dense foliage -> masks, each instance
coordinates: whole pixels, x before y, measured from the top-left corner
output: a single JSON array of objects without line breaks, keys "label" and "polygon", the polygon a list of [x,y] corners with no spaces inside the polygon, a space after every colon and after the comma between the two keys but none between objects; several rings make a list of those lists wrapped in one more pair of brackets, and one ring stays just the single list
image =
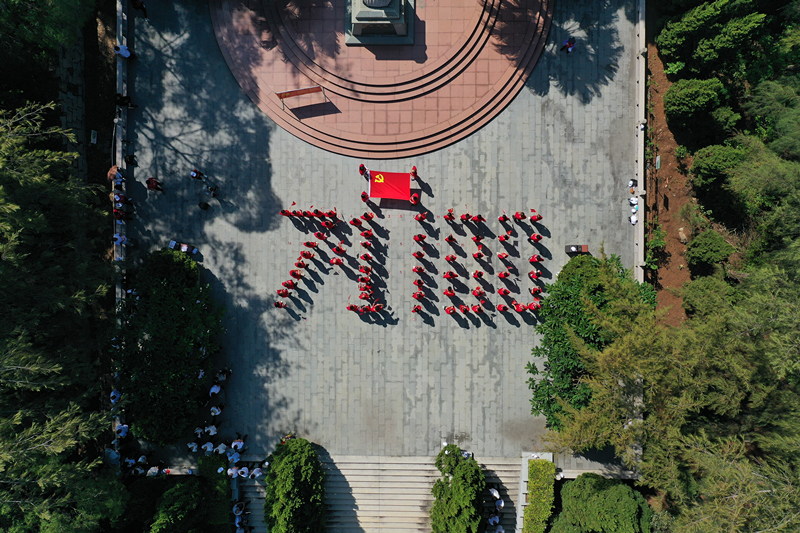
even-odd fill
[{"label": "dense foliage", "polygon": [[528,502],[524,510],[522,533],[544,533],[548,525],[554,502],[554,486],[555,466],[553,462],[541,459],[529,460],[528,467],[528,483],[527,487],[528,497]]},{"label": "dense foliage", "polygon": [[663,98],[665,113],[670,126],[679,127],[687,127],[703,120],[707,122],[710,112],[719,106],[722,100],[721,95],[723,88],[722,83],[716,79],[703,80],[691,79],[686,79],[677,82],[669,88]]},{"label": "dense foliage", "polygon": [[[581,380],[588,372],[576,346],[584,346],[588,349],[600,349],[614,339],[612,330],[600,327],[591,318],[594,309],[609,309],[623,317],[636,314],[642,309],[655,307],[655,294],[650,286],[635,283],[616,257],[598,259],[590,256],[577,256],[568,262],[559,274],[555,283],[548,286],[548,295],[540,312],[541,323],[536,328],[541,337],[541,345],[531,350],[534,357],[545,359],[542,370],[534,363],[528,363],[527,372],[532,375],[527,382],[534,393],[531,400],[533,414],[546,416],[549,428],[560,429],[566,408],[582,408],[590,402],[591,391]],[[629,301],[634,303],[629,307],[625,304]]]},{"label": "dense foliage", "polygon": [[456,445],[451,444],[444,447],[438,455],[435,464],[444,477],[435,481],[432,491],[435,499],[430,512],[432,533],[477,533],[481,524],[482,508],[482,491],[486,488],[485,477],[480,467],[472,456],[465,457],[461,449]]},{"label": "dense foliage", "polygon": [[714,266],[725,261],[735,251],[734,247],[726,242],[721,234],[711,229],[701,233],[690,241],[687,247],[685,256],[688,264],[693,273],[698,273],[709,274],[713,272]]},{"label": "dense foliage", "polygon": [[30,531],[92,531],[103,521],[116,518],[124,506],[125,492],[114,476],[99,469],[100,453],[95,440],[109,423],[96,409],[97,377],[96,365],[103,325],[92,311],[106,291],[111,270],[99,259],[103,243],[92,240],[84,230],[85,224],[101,224],[103,219],[89,190],[70,175],[69,165],[75,155],[51,149],[59,144],[65,132],[44,126],[43,117],[52,106],[31,105],[15,111],[0,111],[0,310],[0,474],[0,530],[18,533]]},{"label": "dense foliage", "polygon": [[287,440],[277,446],[276,450],[267,458],[270,464],[266,477],[265,518],[269,531],[273,533],[317,533],[325,529],[325,517],[324,500],[325,496],[324,473],[318,456],[311,443],[305,439],[297,438]]},{"label": "dense foliage", "polygon": [[562,510],[556,518],[551,533],[650,533],[651,510],[641,494],[618,480],[607,479],[596,474],[588,473],[581,475],[576,479],[565,484],[561,491]]},{"label": "dense foliage", "polygon": [[131,422],[131,427],[137,436],[162,444],[177,440],[190,431],[194,420],[186,414],[193,411],[208,385],[206,381],[198,379],[199,371],[207,366],[208,358],[219,349],[213,337],[221,331],[221,309],[217,308],[211,298],[208,287],[199,286],[199,266],[187,255],[177,251],[165,249],[149,254],[135,277],[134,285],[139,296],[127,298],[120,313],[123,325],[117,337],[117,361],[122,377],[123,402]]}]

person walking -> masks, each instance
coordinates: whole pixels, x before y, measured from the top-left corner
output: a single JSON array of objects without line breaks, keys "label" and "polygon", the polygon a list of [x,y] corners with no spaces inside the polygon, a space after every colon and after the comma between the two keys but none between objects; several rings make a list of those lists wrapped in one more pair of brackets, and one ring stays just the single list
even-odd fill
[{"label": "person walking", "polygon": [[484,256],[484,254],[480,251],[478,251],[472,254],[474,259],[479,260],[483,258]]},{"label": "person walking", "polygon": [[418,313],[423,310],[421,305],[414,305],[412,309],[412,313]]},{"label": "person walking", "polygon": [[[332,250],[334,253],[342,255],[346,253],[346,249],[342,246],[342,242],[340,242],[339,245],[335,246]],[[340,258],[339,261],[335,264],[342,264],[342,260]]]},{"label": "person walking", "polygon": [[320,231],[316,231],[314,234],[314,236],[322,241],[328,240],[327,239],[328,237],[329,236],[324,233]]},{"label": "person walking", "polygon": [[291,293],[288,289],[279,289],[278,288],[277,293],[280,297],[289,297]]},{"label": "person walking", "polygon": [[333,229],[336,227],[337,223],[336,221],[328,221],[326,220],[321,223],[324,228],[329,229]]},{"label": "person walking", "polygon": [[448,255],[444,257],[447,262],[453,262],[457,260],[457,258],[455,255],[451,254]]},{"label": "person walking", "polygon": [[419,260],[423,259],[425,256],[425,254],[421,251],[417,251],[412,254],[413,256],[414,257]]},{"label": "person walking", "polygon": [[369,200],[369,196],[367,192],[366,191],[362,191],[360,197],[361,195],[361,200],[365,203],[367,203]]},{"label": "person walking", "polygon": [[425,293],[422,291],[417,291],[412,294],[412,297],[417,300],[421,300],[425,299]]},{"label": "person walking", "polygon": [[538,270],[534,270],[529,273],[529,278],[532,280],[536,280],[540,278],[541,274],[542,273]]},{"label": "person walking", "polygon": [[204,173],[196,169],[195,169],[190,172],[190,177],[194,179],[196,179],[200,181],[205,181],[207,177]]},{"label": "person walking", "polygon": [[475,223],[479,223],[487,221],[486,220],[482,215],[478,214],[471,217],[471,221]]},{"label": "person walking", "polygon": [[472,277],[475,279],[479,279],[483,278],[484,274],[483,271],[479,270],[477,270],[473,272]]},{"label": "person walking", "polygon": [[[343,260],[341,258],[335,257],[330,260],[330,264],[333,265],[341,265],[343,264]],[[338,247],[335,247],[334,250],[335,252]]]},{"label": "person walking", "polygon": [[275,308],[286,308],[287,306],[287,304],[281,301],[274,301],[274,304],[273,304]]},{"label": "person walking", "polygon": [[410,200],[411,205],[416,205],[419,203],[420,199],[420,197],[418,193],[415,193],[411,195]]},{"label": "person walking", "polygon": [[424,242],[426,238],[426,235],[422,234],[417,234],[413,236],[413,240],[416,242],[424,245]]},{"label": "person walking", "polygon": [[483,309],[480,305],[476,304],[471,308],[474,313],[479,314],[483,313]]},{"label": "person walking", "polygon": [[510,290],[509,289],[505,287],[502,287],[498,289],[498,294],[502,296],[507,296],[510,294]]},{"label": "person walking", "polygon": [[304,250],[300,252],[300,256],[305,259],[312,259],[316,256],[313,253],[307,250]]},{"label": "person walking", "polygon": [[506,222],[510,219],[509,218],[503,211],[503,214],[498,217],[498,221],[502,223]]},{"label": "person walking", "polygon": [[428,213],[426,210],[425,212],[419,213],[415,216],[415,220],[419,222],[423,222],[427,219],[427,215]]},{"label": "person walking", "polygon": [[529,237],[529,241],[532,243],[537,243],[541,241],[543,237],[539,234],[535,233]]},{"label": "person walking", "polygon": [[283,286],[288,289],[295,289],[296,287],[296,285],[294,281],[292,280],[287,280],[282,283]]},{"label": "person walking", "polygon": [[356,227],[359,227],[363,225],[363,222],[358,218],[355,217],[350,220],[350,224]]},{"label": "person walking", "polygon": [[498,277],[502,279],[506,279],[510,277],[510,273],[508,271],[505,271],[498,273]]},{"label": "person walking", "polygon": [[470,310],[469,306],[468,306],[464,304],[460,304],[459,307],[459,311],[463,314],[465,314],[469,312]]},{"label": "person walking", "polygon": [[522,211],[517,211],[516,213],[515,211],[514,218],[515,220],[520,221],[524,220],[527,218],[525,214],[526,213],[520,212]]},{"label": "person walking", "polygon": [[478,298],[484,297],[485,293],[481,287],[476,287],[476,288],[472,290],[472,295]]},{"label": "person walking", "polygon": [[117,46],[114,46],[114,50],[115,54],[123,58],[132,60],[136,59],[135,54],[125,45],[121,44]]},{"label": "person walking", "polygon": [[532,263],[538,263],[542,261],[542,260],[541,256],[537,254],[534,254],[529,258],[529,262]]},{"label": "person walking", "polygon": [[372,256],[368,253],[364,253],[359,256],[359,258],[365,261],[371,261],[373,260],[373,256]]},{"label": "person walking", "polygon": [[306,247],[312,249],[318,247],[318,243],[314,241],[307,241],[302,244]]},{"label": "person walking", "polygon": [[497,254],[498,259],[503,260],[507,259],[509,256],[509,254],[505,252],[502,252]]},{"label": "person walking", "polygon": [[423,280],[421,279],[414,279],[412,283],[416,286],[420,288],[424,287],[425,284]]},{"label": "person walking", "polygon": [[447,221],[451,221],[455,220],[454,209],[450,208],[452,209],[448,209],[448,212],[442,217]]},{"label": "person walking", "polygon": [[571,53],[573,51],[576,44],[576,39],[573,37],[569,37],[569,38],[563,41],[560,50],[563,51],[565,50],[567,54]]},{"label": "person walking", "polygon": [[449,297],[453,297],[455,296],[455,292],[451,286],[448,286],[443,292],[444,295]]},{"label": "person walking", "polygon": [[450,315],[456,313],[456,311],[457,311],[455,307],[451,305],[452,306],[444,306],[444,310],[446,314]]},{"label": "person walking", "polygon": [[529,289],[531,295],[536,296],[540,294],[541,294],[542,290],[540,287],[536,286]]},{"label": "person walking", "polygon": [[413,267],[412,270],[414,273],[421,274],[425,272],[425,268],[419,265],[417,265]]},{"label": "person walking", "polygon": [[444,279],[455,279],[459,277],[458,274],[452,271],[446,271],[443,276]]},{"label": "person walking", "polygon": [[373,231],[372,229],[368,229],[366,230],[361,232],[360,235],[365,238],[370,238],[370,240],[373,236]]},{"label": "person walking", "polygon": [[451,244],[457,244],[457,241],[455,237],[451,234],[449,234],[445,239],[445,241]]},{"label": "person walking", "polygon": [[497,310],[502,313],[503,312],[505,312],[509,310],[509,307],[506,305],[501,303],[497,305]]},{"label": "person walking", "polygon": [[375,216],[374,213],[369,212],[365,212],[361,217],[364,221],[369,221],[373,220]]}]

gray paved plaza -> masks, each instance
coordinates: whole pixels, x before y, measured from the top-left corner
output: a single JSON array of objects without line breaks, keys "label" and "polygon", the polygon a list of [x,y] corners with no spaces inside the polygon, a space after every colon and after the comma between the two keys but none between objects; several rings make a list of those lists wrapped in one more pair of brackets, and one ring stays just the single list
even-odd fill
[{"label": "gray paved plaza", "polygon": [[[336,208],[346,220],[365,211],[358,194],[366,187],[356,170],[360,161],[324,152],[280,130],[241,92],[218,49],[205,2],[182,1],[148,5],[152,25],[137,17],[132,37],[138,58],[130,68],[131,95],[141,107],[131,113],[131,147],[139,161],[133,193],[139,220],[130,223],[129,233],[143,243],[139,254],[175,239],[196,245],[216,296],[227,310],[222,359],[235,369],[225,392],[228,406],[221,431],[249,433],[251,453],[269,452],[282,432],[294,431],[324,446],[331,454],[434,455],[445,438],[483,456],[512,457],[535,446],[544,428],[543,419],[531,416],[525,369],[536,341],[533,316],[492,314],[457,320],[442,313],[447,233],[451,231],[441,217],[448,208],[486,215],[490,231],[500,235],[499,213],[536,208],[543,216],[544,272],[550,282],[566,262],[565,244],[586,243],[596,255],[602,243],[629,267],[633,264],[633,230],[627,220],[627,182],[634,170],[634,28],[631,2],[557,2],[548,45],[524,90],[500,116],[475,135],[448,148],[413,160],[363,161],[369,168],[404,172],[416,165],[425,184],[422,204],[436,217],[428,226],[436,297],[425,316],[412,314],[414,234],[422,228],[406,207],[381,207],[379,242],[385,246],[385,297],[391,319],[374,321],[344,310],[348,300],[359,304],[357,284],[339,269],[319,261],[288,311],[271,306],[308,236],[277,211],[296,202],[301,207]],[[196,206],[203,197],[199,183],[187,177],[191,168],[200,168],[220,185],[222,196],[205,213]],[[535,247],[517,239],[520,300],[530,302],[527,260]],[[164,180],[167,194],[147,192],[142,182],[151,175]],[[568,35],[578,37],[578,50],[569,56],[557,50]],[[487,242],[492,267],[496,272],[501,244],[494,238]],[[476,246],[459,235],[469,258],[462,261],[471,271],[479,265],[469,256]],[[345,238],[356,246],[360,238],[352,233]],[[487,300],[496,305],[502,298],[490,293]],[[463,301],[474,303],[472,295],[461,294]]]}]

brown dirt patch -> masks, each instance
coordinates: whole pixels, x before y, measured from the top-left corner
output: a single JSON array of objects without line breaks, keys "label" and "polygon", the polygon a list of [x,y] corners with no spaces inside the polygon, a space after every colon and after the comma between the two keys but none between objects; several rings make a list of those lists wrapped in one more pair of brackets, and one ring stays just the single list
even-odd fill
[{"label": "brown dirt patch", "polygon": [[[650,1],[647,5],[648,91],[648,133],[646,151],[648,168],[646,173],[647,203],[646,219],[648,223],[657,221],[666,233],[666,255],[657,272],[648,279],[657,289],[658,309],[667,311],[662,320],[666,325],[676,326],[686,319],[681,298],[676,294],[678,289],[691,278],[684,259],[686,247],[679,238],[680,228],[684,228],[685,235],[690,236],[689,229],[678,213],[683,205],[694,201],[688,177],[681,167],[675,152],[678,145],[666,122],[663,104],[663,96],[671,85],[665,74],[663,65],[654,42],[658,13],[655,2]],[[684,159],[683,164],[691,167],[691,161]],[[656,161],[657,157],[661,158],[658,169]]]}]

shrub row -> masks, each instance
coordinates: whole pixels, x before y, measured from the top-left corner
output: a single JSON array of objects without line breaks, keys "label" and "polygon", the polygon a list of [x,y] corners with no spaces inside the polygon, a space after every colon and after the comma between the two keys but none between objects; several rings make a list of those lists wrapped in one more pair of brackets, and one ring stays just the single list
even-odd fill
[{"label": "shrub row", "polygon": [[528,503],[524,510],[523,525],[523,533],[545,533],[554,503],[554,485],[555,465],[551,461],[536,459],[528,462]]},{"label": "shrub row", "polygon": [[276,449],[268,458],[270,465],[266,475],[265,520],[270,533],[317,533],[325,531],[325,518],[324,499],[325,495],[324,474],[318,455],[308,440],[300,438],[286,440],[278,445]]},{"label": "shrub row", "polygon": [[456,445],[448,445],[441,450],[437,457],[435,464],[444,477],[435,482],[432,490],[435,500],[430,512],[432,533],[477,533],[481,523],[482,507],[481,493],[486,487],[484,474],[477,462],[470,456],[465,457],[463,451]]}]

